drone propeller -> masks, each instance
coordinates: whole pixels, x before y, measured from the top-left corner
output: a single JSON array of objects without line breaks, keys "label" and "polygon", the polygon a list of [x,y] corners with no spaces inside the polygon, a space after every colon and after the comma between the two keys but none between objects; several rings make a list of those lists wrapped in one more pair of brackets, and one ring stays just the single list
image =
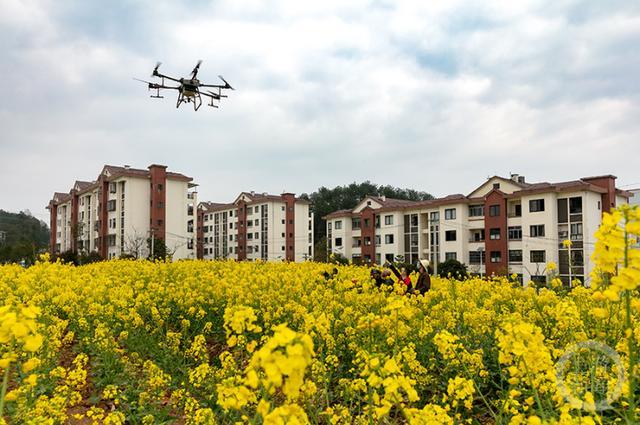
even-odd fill
[{"label": "drone propeller", "polygon": [[155,68],[154,67],[151,77],[152,75],[152,77],[157,75],[158,73],[158,69],[161,64],[162,64],[161,62],[157,62]]},{"label": "drone propeller", "polygon": [[133,79],[144,83],[147,83],[149,89],[153,88],[156,84],[145,80],[139,79],[134,77]]},{"label": "drone propeller", "polygon": [[194,68],[192,72],[192,79],[196,78],[199,68],[202,62],[202,60],[199,60]]},{"label": "drone propeller", "polygon": [[221,75],[217,76],[225,83],[225,87],[222,88],[227,89],[235,90]]}]

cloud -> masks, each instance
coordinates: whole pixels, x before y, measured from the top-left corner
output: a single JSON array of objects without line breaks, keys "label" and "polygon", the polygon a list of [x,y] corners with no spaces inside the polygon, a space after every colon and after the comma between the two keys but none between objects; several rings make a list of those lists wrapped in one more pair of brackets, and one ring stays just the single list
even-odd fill
[{"label": "cloud", "polygon": [[[617,173],[621,184],[637,182],[637,174],[620,158],[639,156],[640,68],[640,7],[628,2],[524,1],[349,2],[235,1],[175,3],[114,1],[99,7],[89,2],[5,1],[0,19],[0,88],[6,101],[0,104],[0,182],[0,208],[15,210],[27,208],[41,214],[53,191],[68,191],[75,179],[94,179],[105,162],[143,167],[156,161],[194,177],[200,185],[200,199],[231,201],[240,190],[312,192],[315,188],[369,179],[378,183],[410,187],[440,195],[471,191],[486,175],[519,172],[532,180],[561,180],[602,173]],[[145,87],[131,77],[147,78],[156,61],[161,60],[163,72],[185,77],[199,58],[204,60],[199,76],[208,83],[221,73],[237,88],[218,110],[175,108],[175,98],[150,99]]]}]

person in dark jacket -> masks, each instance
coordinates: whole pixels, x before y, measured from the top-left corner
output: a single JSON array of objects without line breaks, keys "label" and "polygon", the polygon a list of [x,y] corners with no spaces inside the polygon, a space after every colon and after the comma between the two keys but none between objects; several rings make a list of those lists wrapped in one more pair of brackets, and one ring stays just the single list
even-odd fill
[{"label": "person in dark jacket", "polygon": [[430,290],[431,286],[431,281],[429,273],[429,261],[425,259],[422,259],[418,262],[420,263],[418,271],[419,273],[415,288],[415,293],[424,295],[428,291]]}]

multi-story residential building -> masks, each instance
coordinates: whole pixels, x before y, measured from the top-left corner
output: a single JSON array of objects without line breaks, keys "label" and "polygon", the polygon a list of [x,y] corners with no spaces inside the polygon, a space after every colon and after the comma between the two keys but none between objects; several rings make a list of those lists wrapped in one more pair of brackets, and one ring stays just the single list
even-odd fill
[{"label": "multi-story residential building", "polygon": [[[452,258],[466,264],[470,272],[488,274],[516,274],[526,282],[530,280],[542,280],[547,262],[558,263],[560,277],[566,282],[575,278],[584,280],[593,266],[590,259],[594,246],[594,234],[601,221],[602,213],[619,204],[627,202],[631,193],[615,188],[616,177],[611,175],[582,178],[578,180],[555,183],[526,183],[524,177],[515,174],[508,178],[493,176],[467,195],[457,194],[426,201],[412,202],[371,196],[364,199],[353,209],[337,211],[326,216],[328,250],[351,259],[380,264],[401,256],[404,261],[415,263],[419,258],[428,258],[433,265]],[[566,240],[573,241],[569,249],[562,243]]]},{"label": "multi-story residential building", "polygon": [[631,195],[629,199],[629,203],[633,205],[638,205],[640,208],[640,188],[636,189],[629,190],[629,191]]},{"label": "multi-story residential building", "polygon": [[304,199],[298,198],[292,193],[284,193],[279,196],[253,192],[242,192],[234,202],[226,204],[202,202],[198,205],[198,219],[197,230],[198,258],[211,259],[259,260],[270,261],[303,261],[313,258],[313,214],[310,209],[310,202]]},{"label": "multi-story residential building", "polygon": [[149,254],[148,239],[163,240],[169,253],[176,259],[195,258],[195,211],[198,199],[193,179],[182,174],[166,171],[167,166],[153,164],[146,169],[105,165],[95,181],[76,181],[70,193],[55,193],[49,204],[51,233],[50,247],[52,254],[70,250],[83,253],[97,252],[105,259],[115,258],[124,254],[145,257]]}]

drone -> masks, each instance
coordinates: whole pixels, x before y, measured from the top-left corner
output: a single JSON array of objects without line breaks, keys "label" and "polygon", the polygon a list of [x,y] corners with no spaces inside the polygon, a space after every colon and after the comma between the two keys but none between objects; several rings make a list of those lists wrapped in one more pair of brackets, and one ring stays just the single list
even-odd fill
[{"label": "drone", "polygon": [[[203,84],[197,78],[197,76],[202,60],[199,60],[191,73],[190,77],[184,78],[174,78],[157,72],[162,62],[158,62],[152,72],[151,77],[161,78],[161,83],[156,83],[134,78],[135,80],[147,83],[149,90],[155,90],[155,94],[151,95],[152,98],[165,98],[160,95],[160,90],[170,89],[179,91],[176,106],[177,109],[182,103],[193,103],[194,110],[197,111],[202,104],[202,95],[209,99],[208,106],[218,108],[214,101],[219,103],[221,99],[229,96],[222,94],[222,90],[235,90],[222,76],[218,76],[224,84]],[[165,85],[165,79],[180,84],[177,86],[171,86]],[[208,90],[201,90],[204,88],[215,90],[214,91]]]}]

